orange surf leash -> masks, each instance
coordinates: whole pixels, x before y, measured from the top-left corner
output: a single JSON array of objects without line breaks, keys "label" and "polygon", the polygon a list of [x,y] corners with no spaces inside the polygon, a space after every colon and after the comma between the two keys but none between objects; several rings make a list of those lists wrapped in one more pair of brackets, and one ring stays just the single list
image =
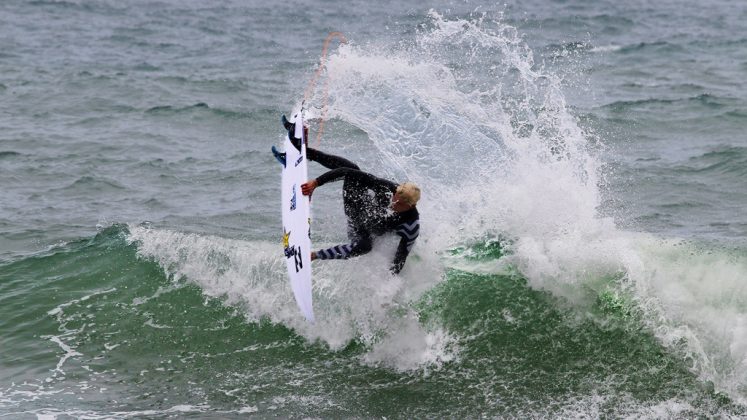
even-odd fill
[{"label": "orange surf leash", "polygon": [[[314,75],[307,86],[304,95],[304,102],[306,102],[314,92],[316,87],[317,82],[322,72],[326,65],[329,45],[334,38],[338,38],[341,44],[347,43],[347,40],[341,32],[330,32],[325,39],[320,59],[320,63]],[[323,91],[321,116],[317,133],[315,146],[318,147],[321,141],[324,129],[324,125],[327,115],[328,90],[330,77],[328,73]]]}]

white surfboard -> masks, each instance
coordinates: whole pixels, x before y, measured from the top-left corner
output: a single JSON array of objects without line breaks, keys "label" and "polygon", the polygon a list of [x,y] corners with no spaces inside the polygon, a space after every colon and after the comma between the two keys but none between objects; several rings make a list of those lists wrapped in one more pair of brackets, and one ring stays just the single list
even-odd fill
[{"label": "white surfboard", "polygon": [[300,111],[295,117],[295,138],[302,138],[302,147],[300,152],[294,147],[286,135],[284,145],[286,157],[282,175],[282,214],[284,254],[292,289],[298,306],[307,320],[313,323],[314,319],[312,302],[310,221],[310,202],[309,197],[302,194],[301,185],[307,181],[306,140],[304,135],[302,115]]}]

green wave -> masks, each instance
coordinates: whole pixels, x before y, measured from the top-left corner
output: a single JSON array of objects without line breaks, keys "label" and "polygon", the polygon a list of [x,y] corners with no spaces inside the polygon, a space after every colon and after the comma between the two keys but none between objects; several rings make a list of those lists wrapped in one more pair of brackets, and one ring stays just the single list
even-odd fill
[{"label": "green wave", "polygon": [[[461,270],[448,270],[439,284],[407,308],[391,309],[405,318],[413,310],[420,324],[431,330],[445,329],[454,339],[449,345],[457,356],[449,362],[399,372],[383,365],[362,362],[376,345],[354,341],[340,351],[331,351],[324,343],[307,341],[285,326],[265,321],[247,322],[239,308],[226,305],[221,299],[206,297],[196,285],[167,275],[155,262],[138,257],[138,244],[127,242],[128,227],[116,224],[89,238],[69,243],[41,254],[0,265],[0,318],[4,320],[0,374],[0,413],[52,407],[112,416],[149,410],[152,415],[164,415],[171,406],[186,406],[199,415],[237,415],[249,409],[259,415],[339,417],[397,417],[468,416],[540,417],[590,413],[613,417],[648,414],[653,406],[674,401],[688,408],[676,412],[682,416],[743,415],[745,410],[698,380],[681,359],[666,350],[643,326],[632,299],[607,287],[585,312],[546,292],[531,289],[516,269],[503,274],[476,274]],[[452,251],[474,261],[495,261],[505,256],[500,241],[487,239]],[[613,285],[618,279],[610,278],[599,283]],[[383,337],[398,331],[381,331]]]}]

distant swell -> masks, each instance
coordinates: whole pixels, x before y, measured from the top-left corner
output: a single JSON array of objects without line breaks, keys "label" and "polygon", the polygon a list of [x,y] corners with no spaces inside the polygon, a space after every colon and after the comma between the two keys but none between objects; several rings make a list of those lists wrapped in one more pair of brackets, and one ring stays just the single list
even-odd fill
[{"label": "distant swell", "polygon": [[123,185],[113,180],[105,178],[89,176],[85,176],[78,179],[64,189],[76,190],[81,189],[112,190],[110,189],[119,190],[123,190],[127,188]]},{"label": "distant swell", "polygon": [[725,146],[706,153],[696,157],[690,158],[686,165],[679,165],[676,169],[679,171],[689,173],[708,173],[727,174],[739,177],[747,177],[747,148],[743,147]]},{"label": "distant swell", "polygon": [[6,158],[10,158],[14,157],[21,156],[21,153],[13,151],[0,151],[0,159]]},{"label": "distant swell", "polygon": [[694,121],[701,125],[703,120],[726,119],[743,119],[745,115],[738,100],[734,98],[703,93],[694,96],[678,97],[675,93],[673,98],[661,97],[616,101],[605,105],[601,108],[619,115],[630,112],[639,113],[646,113],[645,118],[653,118],[671,121],[672,115],[678,115],[678,121]]},{"label": "distant swell", "polygon": [[198,114],[205,113],[222,118],[235,119],[247,117],[247,113],[230,110],[210,107],[207,103],[200,102],[193,105],[180,107],[169,105],[156,106],[146,110],[146,114],[157,116],[173,116],[189,114]]}]

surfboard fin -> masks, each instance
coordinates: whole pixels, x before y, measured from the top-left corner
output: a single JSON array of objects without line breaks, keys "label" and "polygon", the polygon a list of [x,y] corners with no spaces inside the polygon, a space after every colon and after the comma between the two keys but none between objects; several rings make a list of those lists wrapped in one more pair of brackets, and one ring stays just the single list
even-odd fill
[{"label": "surfboard fin", "polygon": [[273,145],[271,149],[274,156],[283,166],[284,168],[286,165],[286,154],[284,153],[279,152],[275,146]]},{"label": "surfboard fin", "polygon": [[290,132],[290,131],[295,129],[295,124],[288,121],[285,115],[282,115],[281,120],[285,129]]},{"label": "surfboard fin", "polygon": [[301,151],[301,139],[295,137],[295,124],[288,121],[285,115],[281,115],[281,120],[285,128],[288,132],[288,136],[294,146],[297,150]]}]

